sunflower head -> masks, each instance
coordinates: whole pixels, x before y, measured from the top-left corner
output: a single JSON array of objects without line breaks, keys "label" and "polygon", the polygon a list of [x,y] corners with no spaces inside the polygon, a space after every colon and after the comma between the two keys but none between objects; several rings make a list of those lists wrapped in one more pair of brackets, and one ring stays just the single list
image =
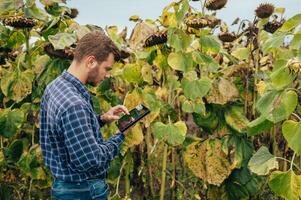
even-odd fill
[{"label": "sunflower head", "polygon": [[257,17],[262,18],[267,18],[271,16],[273,14],[274,10],[274,5],[267,3],[263,3],[265,4],[260,4],[255,11]]},{"label": "sunflower head", "polygon": [[71,8],[70,11],[70,13],[66,12],[66,15],[73,19],[76,18],[79,13],[79,11],[75,8]]},{"label": "sunflower head", "polygon": [[24,17],[25,16],[9,16],[11,17],[4,18],[2,21],[4,25],[10,26],[16,28],[31,28],[37,24],[37,21],[33,19]]},{"label": "sunflower head", "polygon": [[206,0],[205,5],[205,7],[209,10],[218,10],[224,7],[227,2],[227,0]]},{"label": "sunflower head", "polygon": [[189,16],[189,17],[185,19],[185,24],[189,27],[193,28],[198,29],[206,27],[210,24],[210,20],[209,19],[205,17],[193,16]]},{"label": "sunflower head", "polygon": [[163,32],[158,32],[151,35],[145,40],[144,47],[150,47],[155,45],[162,44],[167,42],[167,31],[161,31]]},{"label": "sunflower head", "polygon": [[233,42],[236,38],[237,40],[237,36],[233,33],[227,32],[223,32],[218,35],[219,39],[223,42]]},{"label": "sunflower head", "polygon": [[285,21],[283,18],[281,21],[274,20],[265,24],[264,27],[263,27],[266,32],[273,33],[281,27]]},{"label": "sunflower head", "polygon": [[52,57],[56,57],[63,58],[67,59],[72,60],[74,56],[75,48],[73,47],[66,47],[65,49],[55,50],[51,43],[47,43],[44,47],[44,50],[46,54]]}]

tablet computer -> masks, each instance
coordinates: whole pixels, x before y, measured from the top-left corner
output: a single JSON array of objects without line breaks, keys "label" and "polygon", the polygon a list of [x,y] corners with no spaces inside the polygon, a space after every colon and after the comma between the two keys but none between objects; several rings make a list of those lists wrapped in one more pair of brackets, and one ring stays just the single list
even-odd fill
[{"label": "tablet computer", "polygon": [[137,122],[148,114],[150,113],[150,111],[147,107],[142,104],[140,104],[135,107],[135,108],[128,112],[131,114],[127,115],[123,115],[120,119],[116,121],[116,124],[119,130],[122,132],[126,131],[127,129],[131,127]]}]

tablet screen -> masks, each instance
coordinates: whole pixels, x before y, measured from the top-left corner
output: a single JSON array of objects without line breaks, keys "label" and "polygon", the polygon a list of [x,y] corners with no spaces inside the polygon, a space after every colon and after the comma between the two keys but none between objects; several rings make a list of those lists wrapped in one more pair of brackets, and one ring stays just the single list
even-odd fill
[{"label": "tablet screen", "polygon": [[126,130],[132,126],[141,119],[145,116],[150,112],[150,110],[142,104],[139,104],[133,109],[128,113],[130,113],[129,115],[125,115],[120,118],[116,123],[117,126],[121,132],[125,131]]}]

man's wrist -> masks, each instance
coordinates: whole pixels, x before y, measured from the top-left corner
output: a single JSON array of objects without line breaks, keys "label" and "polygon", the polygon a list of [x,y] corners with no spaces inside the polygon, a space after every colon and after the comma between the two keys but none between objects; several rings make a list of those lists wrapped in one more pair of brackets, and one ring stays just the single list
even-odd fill
[{"label": "man's wrist", "polygon": [[104,114],[100,115],[100,119],[103,123],[107,123],[107,119],[106,121],[105,117]]},{"label": "man's wrist", "polygon": [[102,115],[99,115],[98,120],[100,127],[103,127],[107,122],[103,119]]}]

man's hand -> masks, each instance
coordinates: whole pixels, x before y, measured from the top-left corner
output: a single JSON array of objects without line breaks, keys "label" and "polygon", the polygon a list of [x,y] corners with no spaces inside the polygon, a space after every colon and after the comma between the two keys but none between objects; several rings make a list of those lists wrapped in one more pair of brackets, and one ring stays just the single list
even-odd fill
[{"label": "man's hand", "polygon": [[102,121],[106,122],[104,123],[109,123],[115,120],[118,120],[119,119],[121,114],[124,113],[129,115],[130,114],[128,110],[125,106],[121,105],[117,105],[117,106],[112,107],[109,111],[100,116]]}]

